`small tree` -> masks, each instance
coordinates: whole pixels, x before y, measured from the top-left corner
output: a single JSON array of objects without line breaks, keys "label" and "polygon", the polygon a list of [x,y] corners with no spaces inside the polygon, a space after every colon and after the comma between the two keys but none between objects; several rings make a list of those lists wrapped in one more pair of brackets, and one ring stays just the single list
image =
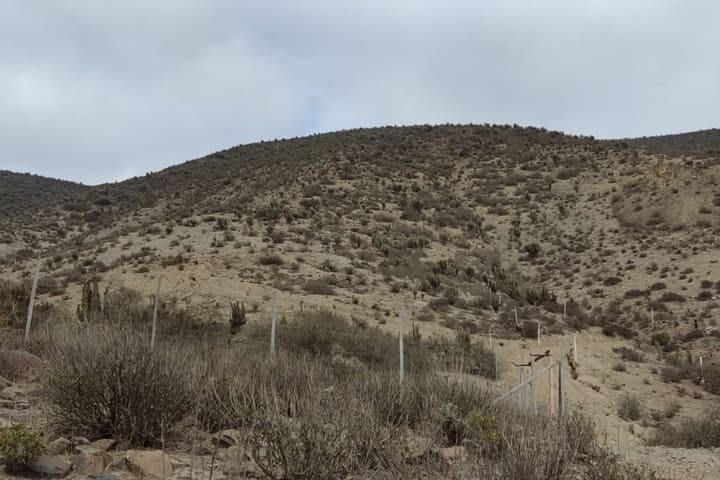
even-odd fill
[{"label": "small tree", "polygon": [[231,315],[229,320],[231,329],[231,334],[237,333],[243,325],[247,322],[246,311],[244,307],[244,303],[231,302]]}]

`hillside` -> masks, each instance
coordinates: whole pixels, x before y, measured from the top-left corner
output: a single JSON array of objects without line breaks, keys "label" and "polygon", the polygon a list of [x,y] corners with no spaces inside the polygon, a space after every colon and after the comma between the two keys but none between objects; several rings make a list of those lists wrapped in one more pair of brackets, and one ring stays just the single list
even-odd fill
[{"label": "hillside", "polygon": [[[720,284],[720,243],[719,153],[711,153],[718,131],[626,141],[602,141],[534,128],[487,125],[448,125],[362,129],[239,146],[124,182],[87,187],[21,175],[0,175],[14,207],[0,212],[0,278],[28,284],[36,255],[41,259],[40,298],[75,316],[85,282],[97,279],[102,291],[136,290],[147,300],[161,281],[164,315],[174,309],[191,309],[198,320],[216,325],[229,340],[230,302],[243,302],[250,323],[267,324],[273,297],[284,320],[309,309],[328,309],[360,326],[397,331],[396,316],[406,319],[425,337],[453,335],[459,330],[471,333],[475,342],[486,342],[489,331],[500,338],[503,372],[499,386],[515,382],[513,362],[528,355],[540,324],[543,348],[552,348],[558,335],[581,335],[583,354],[570,390],[571,400],[613,434],[616,425],[623,425],[623,443],[636,447],[670,422],[696,416],[717,405],[720,377],[696,385],[699,355],[710,373],[718,364],[717,301]],[[626,394],[640,395],[649,408],[641,421],[626,422],[618,417],[615,404]],[[683,405],[674,421],[661,412],[676,398],[683,397]],[[49,192],[21,209],[27,189]]]},{"label": "hillside", "polygon": [[23,174],[0,170],[0,222],[4,223],[10,220],[23,217],[27,218],[42,208],[54,207],[77,197],[89,189],[83,185],[71,182],[34,175],[27,173]]},{"label": "hillside", "polygon": [[644,148],[653,153],[664,154],[672,156],[679,156],[684,155],[702,157],[716,157],[720,151],[720,129],[715,128],[710,129],[678,134],[643,137],[625,140],[630,145],[639,148]]}]

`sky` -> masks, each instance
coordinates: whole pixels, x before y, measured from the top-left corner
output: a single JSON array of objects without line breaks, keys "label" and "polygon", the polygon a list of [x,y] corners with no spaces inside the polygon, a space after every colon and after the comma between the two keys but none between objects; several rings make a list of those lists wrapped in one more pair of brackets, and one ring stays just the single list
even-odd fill
[{"label": "sky", "polygon": [[116,181],[157,170],[239,144],[359,127],[454,123],[516,123],[605,138],[633,137],[720,127],[719,1],[711,0],[307,0],[253,2],[242,0],[0,0],[0,169],[33,173],[91,184]]}]

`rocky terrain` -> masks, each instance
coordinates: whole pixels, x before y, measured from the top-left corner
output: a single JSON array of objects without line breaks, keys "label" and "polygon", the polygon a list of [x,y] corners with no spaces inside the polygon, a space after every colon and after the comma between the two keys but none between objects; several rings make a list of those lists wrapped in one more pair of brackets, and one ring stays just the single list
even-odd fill
[{"label": "rocky terrain", "polygon": [[[123,182],[90,187],[39,177],[0,172],[0,280],[0,325],[4,325],[6,349],[17,348],[34,269],[39,266],[38,302],[34,323],[38,331],[59,320],[79,321],[108,308],[91,306],[88,295],[103,303],[132,298],[146,322],[160,280],[159,337],[173,335],[177,324],[238,346],[242,341],[229,322],[232,302],[239,302],[248,325],[268,327],[274,303],[282,324],[303,311],[330,311],[359,327],[397,333],[399,321],[423,339],[451,338],[465,331],[474,343],[487,346],[492,332],[501,375],[481,383],[500,392],[517,382],[514,363],[575,338],[579,351],[568,386],[569,402],[595,422],[598,438],[636,464],[652,464],[663,474],[689,478],[717,479],[717,449],[681,450],[655,445],[659,435],[717,408],[720,389],[717,318],[720,277],[718,233],[720,229],[720,135],[714,130],[685,135],[616,141],[570,136],[542,129],[487,125],[449,125],[363,129],[241,146]],[[154,454],[136,454],[131,446],[71,438],[56,445],[77,476],[111,470],[129,479],[139,471],[135,463],[146,461],[166,478],[197,478],[199,471],[230,478],[244,468],[256,468],[237,439],[220,448],[208,431],[195,442]],[[30,423],[43,416],[41,365],[35,376],[4,380],[2,418]],[[638,400],[640,413],[627,417],[619,406],[628,398]],[[455,466],[454,452],[435,445],[435,456]],[[668,470],[677,462],[698,466],[683,474]],[[540,385],[537,396],[547,398]]]}]

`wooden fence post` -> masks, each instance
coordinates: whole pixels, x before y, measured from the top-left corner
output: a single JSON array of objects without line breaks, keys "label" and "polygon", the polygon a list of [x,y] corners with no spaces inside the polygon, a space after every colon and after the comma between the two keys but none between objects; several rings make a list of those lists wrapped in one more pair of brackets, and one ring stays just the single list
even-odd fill
[{"label": "wooden fence post", "polygon": [[151,337],[151,341],[150,345],[152,350],[154,348],[156,340],[157,320],[159,301],[161,281],[161,277],[158,277],[158,281],[155,299],[154,306],[153,316]]},{"label": "wooden fence post", "polygon": [[402,384],[404,380],[404,341],[403,320],[401,316],[398,316],[399,336],[399,383]]},{"label": "wooden fence post", "polygon": [[276,293],[273,297],[272,309],[271,318],[271,324],[270,347],[270,354],[273,355],[275,354],[275,340],[276,332],[277,310],[277,296]]},{"label": "wooden fence post", "polygon": [[558,348],[559,355],[558,364],[558,416],[562,418],[564,414],[565,405],[564,396],[564,389],[566,388],[564,384],[564,342],[560,338]]},{"label": "wooden fence post", "polygon": [[29,339],[31,326],[34,307],[34,304],[39,276],[41,265],[38,260],[38,263],[35,269],[31,291],[30,302],[28,308],[28,313],[26,321],[25,331],[24,336],[24,340],[26,343]]}]

